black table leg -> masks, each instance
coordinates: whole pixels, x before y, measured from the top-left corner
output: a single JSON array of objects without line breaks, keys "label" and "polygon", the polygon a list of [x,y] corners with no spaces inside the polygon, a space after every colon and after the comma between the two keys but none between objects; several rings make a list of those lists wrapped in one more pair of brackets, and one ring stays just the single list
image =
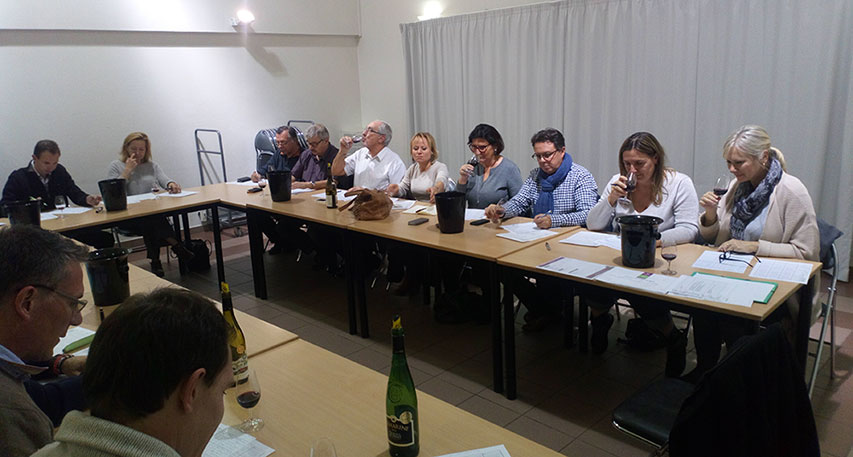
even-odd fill
[{"label": "black table leg", "polygon": [[589,291],[585,288],[579,288],[579,295],[578,326],[578,341],[579,351],[582,353],[587,353],[589,344],[589,325],[588,306],[585,299],[585,295]]},{"label": "black table leg", "polygon": [[[179,244],[183,244],[181,230],[180,218],[179,214],[174,214],[172,217],[173,225],[173,229],[175,234],[175,238]],[[179,271],[182,276],[188,272],[188,265],[185,264],[179,256],[178,259]],[[189,236],[187,236],[187,240],[189,240]],[[167,251],[167,257],[169,254]]]},{"label": "black table leg", "polygon": [[561,289],[567,293],[563,295],[562,301],[563,307],[563,341],[564,347],[568,349],[574,347],[574,305],[575,289],[569,284],[563,283]]},{"label": "black table leg", "polygon": [[344,259],[345,276],[347,288],[347,305],[349,324],[349,334],[358,334],[357,311],[355,292],[355,258],[353,249],[352,235],[345,229],[341,229],[340,234],[342,242]]},{"label": "black table leg", "polygon": [[267,292],[263,254],[264,254],[263,239],[259,218],[266,217],[263,213],[247,207],[247,222],[252,269],[255,296],[262,299],[267,299]]},{"label": "black table leg", "polygon": [[184,233],[184,237],[188,243],[192,238],[191,237],[191,233],[189,220],[188,213],[182,213],[181,216],[183,224]]},{"label": "black table leg", "polygon": [[[213,226],[214,246],[218,280],[220,284],[226,281],[224,266],[224,260],[223,255],[218,208],[215,204],[211,209],[213,222]],[[189,241],[189,233],[187,233],[187,238]]]},{"label": "black table leg", "polygon": [[[493,314],[492,318],[493,326],[493,344],[497,343],[493,349],[493,368],[496,376],[502,375],[502,361],[505,360],[506,366],[506,398],[514,400],[517,395],[514,307],[511,275],[513,270],[500,267],[495,263],[490,263],[490,286],[494,295],[492,300]],[[495,386],[494,391],[499,393],[503,391],[502,377],[496,377],[494,381]],[[500,295],[500,289],[499,278],[503,278],[504,290],[502,299]],[[501,308],[503,312],[503,327],[501,336]],[[503,335],[503,346],[499,343]]]},{"label": "black table leg", "polygon": [[812,309],[812,299],[814,287],[814,277],[812,277],[806,285],[802,286],[798,292],[799,304],[799,309],[797,322],[797,326],[795,330],[795,359],[798,363],[802,375],[805,375],[808,353],[809,333],[811,321]]}]

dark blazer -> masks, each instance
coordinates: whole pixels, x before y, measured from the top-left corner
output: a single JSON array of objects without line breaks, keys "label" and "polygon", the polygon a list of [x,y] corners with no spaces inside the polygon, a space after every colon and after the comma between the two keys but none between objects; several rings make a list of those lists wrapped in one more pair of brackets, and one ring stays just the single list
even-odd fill
[{"label": "dark blazer", "polygon": [[1,204],[11,201],[26,200],[30,197],[42,197],[42,210],[51,210],[55,208],[54,204],[55,196],[64,195],[78,206],[89,206],[86,201],[87,193],[78,187],[68,172],[62,165],[58,164],[55,170],[51,173],[47,189],[42,183],[36,172],[29,166],[16,170],[11,173],[3,190]]}]

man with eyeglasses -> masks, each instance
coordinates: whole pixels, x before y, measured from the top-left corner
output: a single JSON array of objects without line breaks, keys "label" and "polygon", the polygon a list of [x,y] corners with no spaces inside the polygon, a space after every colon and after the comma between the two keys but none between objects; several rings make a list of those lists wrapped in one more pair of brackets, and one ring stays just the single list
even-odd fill
[{"label": "man with eyeglasses", "polygon": [[385,121],[375,120],[367,125],[362,134],[362,139],[364,146],[351,155],[347,155],[355,142],[351,136],[344,136],[340,141],[340,153],[335,158],[332,165],[332,172],[334,176],[346,175],[354,177],[354,189],[367,188],[367,189],[384,190],[391,184],[397,184],[402,181],[406,168],[400,157],[387,146],[392,140],[392,129]]},{"label": "man with eyeglasses", "polygon": [[[0,229],[0,456],[28,456],[52,440],[53,422],[34,402],[25,388],[25,383],[31,375],[43,372],[44,368],[31,365],[24,361],[51,359],[53,348],[66,333],[69,325],[79,325],[82,321],[81,311],[86,302],[82,298],[84,290],[81,262],[87,258],[87,249],[58,234],[27,225]],[[55,401],[64,401],[60,391]]]},{"label": "man with eyeglasses", "polygon": [[[338,148],[331,144],[329,140],[330,135],[326,127],[322,124],[314,124],[307,128],[304,135],[310,148],[302,152],[292,170],[293,188],[318,189],[324,189],[333,162],[338,152]],[[341,185],[340,180],[336,178],[339,188],[351,188],[351,178],[349,186]]]},{"label": "man with eyeglasses", "polygon": [[[516,195],[503,205],[492,204],[485,209],[485,216],[493,221],[522,214],[532,209],[535,224],[542,229],[557,227],[585,225],[588,213],[598,201],[597,186],[593,177],[587,169],[572,161],[572,157],[565,150],[565,141],[561,132],[550,127],[535,133],[531,139],[534,152],[532,156],[538,163],[539,167],[531,172]],[[526,332],[541,331],[548,323],[558,321],[560,290],[559,282],[549,277],[542,277],[535,288],[528,280],[518,278],[513,282],[517,295],[530,311],[524,316],[527,323],[522,327]]]},{"label": "man with eyeglasses", "polygon": [[291,171],[296,164],[302,152],[298,138],[298,131],[295,127],[284,125],[276,129],[275,141],[279,153],[272,156],[263,168],[252,173],[251,179],[254,183],[266,178],[268,171]]}]

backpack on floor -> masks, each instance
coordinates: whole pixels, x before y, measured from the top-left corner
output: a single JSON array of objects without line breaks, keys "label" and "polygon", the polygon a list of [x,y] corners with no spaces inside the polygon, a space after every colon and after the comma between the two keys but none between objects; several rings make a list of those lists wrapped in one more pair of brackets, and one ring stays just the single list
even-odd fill
[{"label": "backpack on floor", "polygon": [[209,244],[211,242],[197,239],[191,239],[186,245],[187,249],[191,251],[194,255],[188,264],[189,271],[196,272],[204,272],[210,270],[211,266],[210,261],[210,256],[211,250]]},{"label": "backpack on floor", "polygon": [[667,338],[659,331],[648,326],[646,322],[641,318],[633,318],[628,321],[625,334],[625,339],[619,338],[617,341],[639,351],[647,352],[663,348],[667,346]]}]

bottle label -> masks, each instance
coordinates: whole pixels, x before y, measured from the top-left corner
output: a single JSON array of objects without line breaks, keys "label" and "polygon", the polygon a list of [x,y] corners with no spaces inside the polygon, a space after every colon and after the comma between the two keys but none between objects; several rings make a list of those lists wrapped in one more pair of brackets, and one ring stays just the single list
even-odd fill
[{"label": "bottle label", "polygon": [[388,438],[390,445],[400,447],[407,447],[415,444],[415,436],[414,432],[415,424],[415,420],[411,411],[403,411],[399,417],[392,415],[387,416],[387,422]]},{"label": "bottle label", "polygon": [[244,349],[240,352],[232,347],[232,367],[234,378],[237,383],[242,383],[246,381],[248,377],[248,358]]}]

